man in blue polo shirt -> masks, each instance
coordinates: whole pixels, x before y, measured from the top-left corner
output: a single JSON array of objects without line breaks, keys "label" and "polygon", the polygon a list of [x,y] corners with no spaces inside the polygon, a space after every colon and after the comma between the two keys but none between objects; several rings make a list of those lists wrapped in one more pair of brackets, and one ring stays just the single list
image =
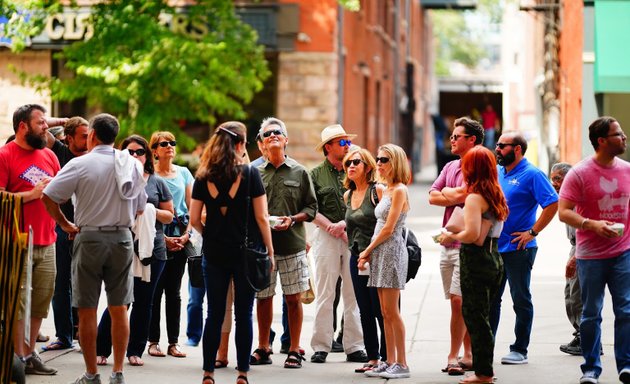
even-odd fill
[{"label": "man in blue polo shirt", "polygon": [[[498,164],[499,182],[505,195],[510,210],[498,243],[498,248],[504,263],[505,273],[503,281],[491,307],[491,325],[495,337],[500,317],[501,297],[504,291],[506,279],[509,283],[516,317],[515,330],[516,341],[510,346],[510,353],[501,359],[501,364],[524,364],[528,363],[527,354],[533,318],[533,306],[530,289],[531,272],[537,251],[536,237],[548,224],[556,213],[558,205],[558,196],[545,174],[531,164],[524,158],[527,148],[527,142],[520,133],[505,133],[500,137],[496,145],[496,152]],[[536,220],[536,212],[539,205],[544,209]]]}]

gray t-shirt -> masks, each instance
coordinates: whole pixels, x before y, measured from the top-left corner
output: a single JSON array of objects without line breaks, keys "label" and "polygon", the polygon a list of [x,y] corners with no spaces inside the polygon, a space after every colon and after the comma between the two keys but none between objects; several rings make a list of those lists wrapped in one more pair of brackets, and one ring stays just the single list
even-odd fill
[{"label": "gray t-shirt", "polygon": [[[173,199],[166,183],[163,179],[155,175],[150,175],[147,181],[147,185],[145,187],[145,191],[147,194],[147,203],[150,203],[159,209],[159,203],[169,201]],[[159,260],[167,260],[163,229],[163,224],[156,219],[155,227],[156,229],[156,234],[154,242],[153,257]]]}]

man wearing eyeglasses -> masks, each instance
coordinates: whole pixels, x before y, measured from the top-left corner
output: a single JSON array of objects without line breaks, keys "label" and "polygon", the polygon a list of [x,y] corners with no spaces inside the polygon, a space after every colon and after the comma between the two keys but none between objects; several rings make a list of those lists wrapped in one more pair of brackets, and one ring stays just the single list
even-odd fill
[{"label": "man wearing eyeglasses", "polygon": [[[68,234],[57,224],[55,230],[57,234],[56,247],[56,265],[57,273],[55,281],[55,287],[52,304],[56,334],[56,340],[42,348],[42,351],[67,349],[72,347],[74,332],[78,327],[78,316],[76,312],[76,308],[72,309],[71,265],[73,241],[68,238]],[[66,143],[58,140],[48,131],[47,145],[56,155],[62,169],[71,159],[87,154],[88,121],[81,117],[77,116],[68,119],[58,119],[65,122],[64,131],[66,138]],[[69,200],[61,205],[61,210],[69,221],[74,221],[74,207],[72,201]]]},{"label": "man wearing eyeglasses", "polygon": [[576,229],[576,258],[583,303],[580,327],[580,339],[583,358],[581,384],[597,384],[602,371],[600,352],[601,338],[601,314],[606,285],[609,290],[613,304],[615,336],[614,348],[617,372],[622,383],[630,384],[630,234],[628,230],[630,220],[630,163],[617,157],[625,152],[627,145],[627,137],[616,119],[604,115],[589,125],[589,139],[595,151],[594,155],[578,163],[567,175],[560,190],[559,214],[560,220]]},{"label": "man wearing eyeglasses", "polygon": [[268,210],[270,215],[278,216],[276,225],[271,227],[276,261],[276,271],[272,272],[270,287],[257,293],[257,312],[259,332],[259,345],[250,358],[253,365],[271,364],[269,336],[273,315],[273,300],[278,272],[287,306],[290,336],[290,345],[287,358],[284,364],[284,368],[301,368],[303,358],[300,352],[300,339],[303,317],[301,294],[309,289],[309,276],[306,258],[306,234],[304,222],[314,220],[317,210],[317,201],[308,172],[301,164],[286,155],[285,150],[288,143],[287,131],[284,122],[275,118],[269,118],[262,122],[260,133],[267,151],[267,160],[257,168],[260,172],[268,199]]},{"label": "man wearing eyeglasses", "polygon": [[[495,148],[498,164],[499,182],[505,195],[509,209],[509,214],[498,242],[498,248],[503,260],[505,273],[501,286],[491,306],[490,321],[493,332],[496,336],[501,310],[501,297],[505,289],[508,280],[516,317],[515,332],[516,341],[510,346],[510,353],[501,359],[501,364],[528,364],[527,357],[534,312],[530,289],[531,272],[538,248],[535,238],[549,223],[557,211],[558,203],[558,196],[546,175],[527,160],[524,156],[527,149],[527,142],[520,133],[511,132],[501,135]],[[537,206],[543,207],[540,216],[536,219]]]},{"label": "man wearing eyeglasses", "polygon": [[[451,335],[450,350],[447,359],[447,366],[442,370],[450,375],[464,375],[464,368],[472,367],[472,355],[470,339],[466,337],[467,332],[462,313],[462,294],[460,284],[459,252],[461,243],[457,242],[448,243],[443,241],[440,262],[440,268],[445,298],[450,301],[451,309],[450,331]],[[453,133],[450,138],[452,153],[460,158],[447,163],[429,191],[429,204],[445,207],[443,226],[448,222],[456,206],[463,207],[466,195],[459,187],[463,186],[463,176],[461,170],[461,159],[471,148],[484,142],[484,129],[478,122],[466,117],[455,120]],[[464,353],[462,360],[458,360],[459,352],[463,343]]]},{"label": "man wearing eyeglasses", "polygon": [[363,337],[358,308],[350,273],[350,255],[345,227],[345,214],[346,208],[342,198],[345,190],[342,184],[345,175],[342,162],[350,147],[351,141],[356,135],[346,133],[342,125],[334,124],[323,129],[321,133],[321,141],[316,147],[317,151],[323,151],[325,159],[310,172],[318,202],[318,212],[313,222],[317,227],[313,233],[312,244],[312,252],[315,264],[316,310],[311,346],[315,352],[310,359],[313,363],[325,363],[328,354],[331,350],[334,334],[335,309],[334,305],[337,283],[341,277],[340,293],[344,303],[343,322],[343,347],[349,362],[367,362],[368,358],[364,348]]}]

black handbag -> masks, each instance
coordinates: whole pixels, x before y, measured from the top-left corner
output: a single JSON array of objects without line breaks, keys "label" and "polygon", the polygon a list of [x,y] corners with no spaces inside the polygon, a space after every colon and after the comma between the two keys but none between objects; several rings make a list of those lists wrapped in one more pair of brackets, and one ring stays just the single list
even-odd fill
[{"label": "black handbag", "polygon": [[189,256],[187,262],[188,262],[188,266],[189,282],[193,288],[205,288],[205,283],[203,275],[203,268],[202,264],[203,254],[199,255]]},{"label": "black handbag", "polygon": [[403,233],[405,241],[407,254],[408,254],[408,268],[406,280],[407,282],[411,279],[415,278],[417,274],[419,268],[421,264],[421,249],[415,235],[412,231],[407,228],[403,228]]},{"label": "black handbag", "polygon": [[251,168],[248,164],[247,193],[246,197],[247,201],[247,207],[245,219],[245,235],[243,244],[241,247],[241,253],[243,260],[243,269],[248,283],[252,289],[256,292],[266,289],[270,285],[271,271],[271,260],[265,246],[257,246],[249,243],[248,239],[249,213],[251,205],[250,186],[251,172]]}]

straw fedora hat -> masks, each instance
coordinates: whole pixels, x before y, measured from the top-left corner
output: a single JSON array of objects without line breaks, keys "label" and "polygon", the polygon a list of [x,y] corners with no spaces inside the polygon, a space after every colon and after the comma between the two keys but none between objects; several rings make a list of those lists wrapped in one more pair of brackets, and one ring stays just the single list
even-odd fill
[{"label": "straw fedora hat", "polygon": [[325,127],[322,131],[321,134],[321,142],[316,146],[316,150],[321,151],[324,145],[334,139],[339,138],[346,138],[351,139],[356,137],[356,134],[348,134],[340,124],[336,124]]}]

